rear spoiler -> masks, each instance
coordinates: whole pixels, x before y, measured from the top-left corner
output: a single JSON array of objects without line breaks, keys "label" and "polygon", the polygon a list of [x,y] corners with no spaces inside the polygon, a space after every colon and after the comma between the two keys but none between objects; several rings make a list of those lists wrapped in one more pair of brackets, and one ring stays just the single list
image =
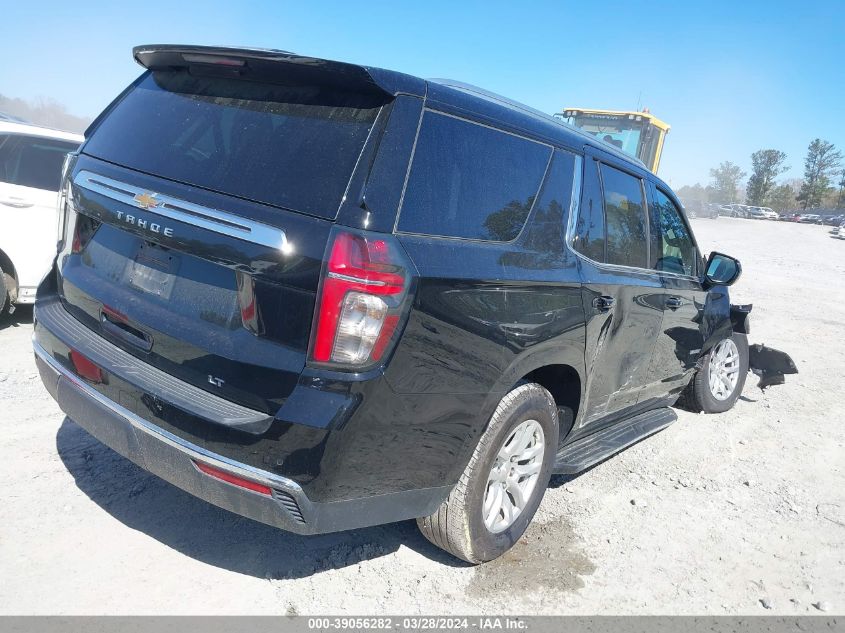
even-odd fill
[{"label": "rear spoiler", "polygon": [[302,56],[282,50],[181,45],[144,45],[133,48],[133,56],[137,63],[152,71],[198,66],[213,67],[229,71],[232,76],[243,76],[271,78],[275,76],[298,83],[326,83],[351,91],[389,95],[409,94],[421,97],[425,96],[425,81],[419,78],[388,70],[311,57]]}]

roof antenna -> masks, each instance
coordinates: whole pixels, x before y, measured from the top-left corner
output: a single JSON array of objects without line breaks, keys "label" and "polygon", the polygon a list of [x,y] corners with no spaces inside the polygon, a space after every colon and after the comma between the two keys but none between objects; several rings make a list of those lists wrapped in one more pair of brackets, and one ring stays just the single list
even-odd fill
[{"label": "roof antenna", "polygon": [[636,110],[638,112],[640,111],[641,103],[641,90],[638,95]]}]

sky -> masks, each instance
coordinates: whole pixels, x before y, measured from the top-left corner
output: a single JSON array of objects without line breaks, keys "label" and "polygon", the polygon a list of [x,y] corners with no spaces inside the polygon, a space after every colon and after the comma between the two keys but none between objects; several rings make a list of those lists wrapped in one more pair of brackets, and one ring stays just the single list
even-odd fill
[{"label": "sky", "polygon": [[722,0],[655,2],[612,1],[464,2],[384,2],[188,1],[103,2],[36,0],[24,3],[2,0],[3,36],[0,40],[0,95],[30,99],[49,96],[66,105],[70,113],[93,118],[142,71],[130,56],[133,45],[157,43],[235,45],[284,49],[302,54],[393,69],[424,77],[444,77],[472,83],[552,114],[570,106],[621,110],[645,107],[671,125],[659,173],[673,187],[709,181],[709,169],[728,159],[750,172],[751,152],[771,147],[787,152],[790,169],[782,178],[801,178],[807,146],[817,136],[845,149],[845,1]]}]

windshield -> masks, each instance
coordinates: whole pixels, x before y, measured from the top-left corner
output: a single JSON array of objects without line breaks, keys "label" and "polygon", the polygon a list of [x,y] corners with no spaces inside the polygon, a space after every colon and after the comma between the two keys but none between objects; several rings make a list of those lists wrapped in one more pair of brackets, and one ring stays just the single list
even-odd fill
[{"label": "windshield", "polygon": [[654,126],[644,117],[639,122],[634,118],[628,118],[637,115],[579,112],[573,116],[567,117],[566,121],[601,140],[617,147],[626,153],[639,159],[651,169],[656,169],[655,159],[660,143],[660,130]]},{"label": "windshield", "polygon": [[638,156],[637,151],[643,129],[643,122],[631,121],[625,116],[606,114],[579,113],[573,117],[569,117],[568,122],[591,134],[597,138],[616,146],[632,156]]},{"label": "windshield", "polygon": [[381,97],[339,91],[325,86],[290,86],[226,78],[195,76],[183,70],[148,74],[103,120],[82,150],[87,154],[140,171],[227,194],[327,218],[334,218],[357,160],[383,101]]}]

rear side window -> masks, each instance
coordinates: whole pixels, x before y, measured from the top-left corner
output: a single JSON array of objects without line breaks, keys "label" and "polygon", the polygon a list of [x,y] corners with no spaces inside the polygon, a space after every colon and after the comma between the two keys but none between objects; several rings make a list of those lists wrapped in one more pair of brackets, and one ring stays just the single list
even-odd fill
[{"label": "rear side window", "polygon": [[647,253],[648,246],[646,213],[641,180],[602,163],[601,170],[604,199],[606,230],[606,262],[611,264],[642,268],[648,268]]},{"label": "rear side window", "polygon": [[290,86],[216,77],[193,76],[183,70],[149,74],[108,114],[85,145],[85,153],[136,170],[239,197],[327,218],[334,219],[355,165],[384,100],[378,96],[339,91],[323,86]]},{"label": "rear side window", "polygon": [[524,242],[525,247],[541,255],[543,261],[558,261],[564,254],[565,225],[571,202],[573,183],[573,174],[577,160],[574,154],[561,150],[556,150],[553,157],[543,189],[538,198],[532,218],[526,231]]},{"label": "rear side window", "polygon": [[585,165],[584,194],[575,229],[575,238],[573,242],[573,248],[595,262],[605,262],[605,222],[601,196],[601,189],[598,177],[598,162],[588,158]]},{"label": "rear side window", "polygon": [[679,210],[671,200],[658,189],[654,189],[654,199],[652,205],[652,268],[662,271],[692,276],[697,275],[696,264],[696,251],[693,240]]},{"label": "rear side window", "polygon": [[536,142],[464,120],[428,111],[424,115],[404,196],[397,228],[402,232],[503,242],[513,240],[521,232],[536,197],[551,155],[551,148]]},{"label": "rear side window", "polygon": [[59,191],[62,164],[66,154],[76,150],[78,145],[71,142],[26,135],[10,135],[0,138],[0,181],[12,184],[52,191]]}]

